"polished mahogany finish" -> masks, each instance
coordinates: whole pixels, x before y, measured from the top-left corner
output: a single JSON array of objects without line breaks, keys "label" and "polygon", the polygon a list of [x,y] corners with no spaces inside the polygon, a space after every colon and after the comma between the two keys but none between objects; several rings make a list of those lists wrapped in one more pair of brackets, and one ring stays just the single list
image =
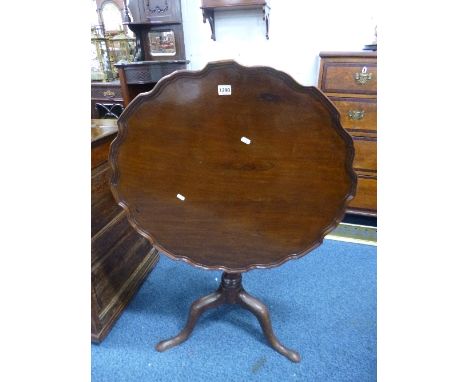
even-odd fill
[{"label": "polished mahogany finish", "polygon": [[[119,204],[125,208],[132,224],[160,250],[175,259],[182,259],[200,267],[238,272],[279,265],[289,259],[302,256],[320,244],[325,236],[338,224],[355,190],[355,175],[351,166],[354,155],[352,140],[340,125],[337,111],[324,95],[314,87],[303,87],[286,74],[267,67],[244,67],[232,61],[210,63],[201,71],[180,71],[166,77],[149,93],[139,95],[127,108],[118,120],[119,135],[113,143],[110,160],[113,168],[112,189]],[[232,95],[220,95],[225,84],[231,86]]]},{"label": "polished mahogany finish", "polygon": [[[348,203],[355,193],[356,176],[352,168],[354,150],[351,138],[341,126],[337,109],[317,88],[301,86],[287,74],[268,67],[243,67],[232,60],[209,63],[202,71],[179,71],[165,77],[148,93],[138,95],[124,111],[118,121],[119,133],[111,148],[110,161],[112,168],[111,188],[118,203],[126,210],[130,223],[159,250],[171,257],[204,268],[225,270],[227,274],[237,274],[255,268],[269,268],[302,256],[321,244],[325,235],[335,228],[343,216]],[[233,302],[242,303],[257,315],[272,346],[281,353],[288,356],[269,335],[266,307],[239,295]],[[170,345],[178,343],[190,334],[191,323]],[[297,358],[289,352],[291,361]]]},{"label": "polished mahogany finish", "polygon": [[192,304],[188,320],[183,330],[176,336],[167,340],[162,341],[156,345],[156,349],[161,352],[169,349],[187,340],[193,330],[198,319],[206,310],[214,308],[224,304],[236,304],[252,312],[257,318],[260,324],[269,344],[278,352],[294,362],[300,362],[300,355],[296,352],[287,348],[279,342],[274,333],[272,328],[271,321],[267,307],[260,301],[245,291],[242,285],[242,277],[240,273],[229,273],[223,272],[222,279],[220,285],[217,291],[199,299]]},{"label": "polished mahogany finish", "polygon": [[349,204],[347,213],[371,216],[377,216],[377,74],[377,52],[363,51],[359,52],[320,52],[321,59],[318,86],[329,98],[337,108],[341,116],[341,122],[346,131],[350,133],[353,139],[356,152],[354,166],[358,179],[357,189],[355,197]]}]

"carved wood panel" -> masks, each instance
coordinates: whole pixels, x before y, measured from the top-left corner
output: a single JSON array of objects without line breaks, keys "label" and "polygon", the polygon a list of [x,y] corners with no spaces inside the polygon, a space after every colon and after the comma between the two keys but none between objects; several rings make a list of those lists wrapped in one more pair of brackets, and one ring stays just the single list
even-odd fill
[{"label": "carved wood panel", "polygon": [[130,0],[128,6],[132,14],[133,22],[138,23],[143,23],[147,22],[152,23],[182,23],[180,0]]}]

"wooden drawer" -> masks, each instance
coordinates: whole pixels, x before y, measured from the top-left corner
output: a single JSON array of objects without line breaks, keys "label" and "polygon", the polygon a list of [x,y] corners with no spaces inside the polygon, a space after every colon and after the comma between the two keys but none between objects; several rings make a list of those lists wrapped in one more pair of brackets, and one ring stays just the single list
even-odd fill
[{"label": "wooden drawer", "polygon": [[122,101],[122,96],[120,86],[107,86],[99,84],[92,84],[91,89],[91,97],[92,99],[113,101],[117,100],[118,101]]},{"label": "wooden drawer", "polygon": [[152,83],[151,88],[163,77],[177,70],[181,70],[186,69],[186,63],[189,61],[181,60],[171,62],[159,61],[151,63],[145,62],[135,62],[127,64],[123,67],[127,84],[145,84]]},{"label": "wooden drawer", "polygon": [[321,90],[326,93],[362,94],[371,95],[377,95],[377,65],[375,61],[347,62],[326,61],[323,64],[323,68]]},{"label": "wooden drawer", "polygon": [[109,165],[106,163],[92,171],[91,182],[91,234],[94,236],[118,215],[123,210],[115,201],[110,189],[109,183],[111,170]]},{"label": "wooden drawer", "polygon": [[340,112],[342,126],[354,135],[358,135],[361,133],[369,133],[376,134],[377,126],[377,99],[361,98],[347,98],[329,97]]},{"label": "wooden drawer", "polygon": [[359,138],[353,137],[353,141],[355,149],[355,156],[353,166],[356,171],[363,170],[367,172],[377,172],[377,158],[376,151],[377,147],[376,140],[371,138]]},{"label": "wooden drawer", "polygon": [[377,180],[377,52],[366,51],[354,52],[342,52],[330,51],[328,52],[320,52],[320,71],[318,81],[318,87],[326,95],[339,111],[341,124],[352,137],[355,149],[355,156],[353,165],[358,177],[356,196],[350,203],[348,207],[347,213],[376,216],[377,212],[376,194]]},{"label": "wooden drawer", "polygon": [[133,230],[125,215],[125,211],[121,209],[120,213],[111,220],[99,231],[93,236],[91,241],[92,257],[92,265],[99,261],[104,257],[109,254],[114,246],[118,245],[121,240],[129,231]]},{"label": "wooden drawer", "polygon": [[364,177],[358,176],[358,180],[356,194],[354,199],[350,202],[349,207],[350,212],[366,214],[375,213],[377,209],[377,179],[373,177]]},{"label": "wooden drawer", "polygon": [[102,321],[107,310],[115,306],[113,300],[118,299],[125,290],[126,284],[131,278],[132,274],[138,269],[139,265],[147,262],[146,257],[153,256],[151,244],[141,236],[132,228],[129,225],[126,233],[119,239],[107,254],[106,257],[95,263],[92,267],[92,282],[97,298],[97,312]]}]

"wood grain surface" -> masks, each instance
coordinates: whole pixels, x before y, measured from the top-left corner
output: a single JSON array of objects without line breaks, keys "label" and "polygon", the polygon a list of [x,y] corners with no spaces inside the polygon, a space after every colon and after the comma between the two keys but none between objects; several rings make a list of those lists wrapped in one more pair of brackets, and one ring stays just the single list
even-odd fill
[{"label": "wood grain surface", "polygon": [[91,121],[91,272],[91,339],[95,342],[101,342],[111,329],[122,312],[145,278],[159,259],[159,255],[150,242],[136,232],[130,225],[126,217],[126,213],[116,203],[111,192],[109,185],[111,170],[107,161],[110,144],[117,134],[117,127],[116,120],[110,119],[96,119]]},{"label": "wood grain surface", "polygon": [[[139,95],[128,106],[118,120],[119,133],[111,148],[110,161],[112,172],[111,187],[116,200],[127,212],[131,224],[159,250],[173,258],[184,260],[196,266],[235,272],[280,265],[288,259],[300,257],[319,245],[323,239],[341,220],[347,205],[355,193],[356,176],[352,168],[354,153],[352,139],[340,125],[338,111],[318,88],[301,86],[285,73],[266,67],[243,67],[232,60],[210,63],[201,71],[179,71],[163,78],[151,92]],[[220,95],[219,85],[231,85],[231,95]]]}]

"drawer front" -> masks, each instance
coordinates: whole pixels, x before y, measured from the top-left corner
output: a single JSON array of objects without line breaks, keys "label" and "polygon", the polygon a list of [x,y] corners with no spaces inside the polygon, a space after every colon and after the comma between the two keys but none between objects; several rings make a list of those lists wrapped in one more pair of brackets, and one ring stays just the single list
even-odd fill
[{"label": "drawer front", "polygon": [[122,298],[121,293],[127,281],[131,279],[132,275],[143,262],[148,255],[152,248],[151,244],[136,232],[132,227],[128,226],[128,230],[101,260],[94,263],[92,267],[92,283],[99,300],[99,305],[102,310],[98,311],[100,318],[105,314],[106,308],[110,308],[113,304],[114,299],[118,297]]},{"label": "drawer front", "polygon": [[361,133],[368,133],[375,134],[377,129],[377,100],[375,99],[342,98],[334,97],[329,97],[339,111],[341,116],[341,125],[353,135],[358,135]]},{"label": "drawer front", "polygon": [[110,148],[111,143],[113,138],[109,137],[110,138],[105,138],[97,145],[91,149],[91,163],[92,169],[96,168],[103,164],[107,162],[109,154]]},{"label": "drawer front", "polygon": [[377,157],[376,153],[377,147],[376,140],[371,138],[358,138],[354,137],[353,141],[355,149],[355,156],[353,166],[356,171],[364,170],[365,172],[376,173],[377,169]]},{"label": "drawer front", "polygon": [[371,95],[377,95],[377,65],[374,59],[372,62],[333,62],[325,61],[323,65],[323,73],[321,90],[326,93],[364,94]]},{"label": "drawer front", "polygon": [[91,241],[92,257],[92,265],[98,261],[113,249],[113,247],[119,243],[122,239],[132,228],[126,217],[124,209],[102,228],[98,233],[93,236]]},{"label": "drawer front", "polygon": [[122,100],[122,96],[120,87],[116,87],[92,86],[91,91],[91,95],[92,99],[107,100]]},{"label": "drawer front", "polygon": [[377,210],[377,180],[373,177],[358,177],[357,188],[355,198],[351,201],[349,205],[349,209],[357,212],[375,214]]},{"label": "drawer front", "polygon": [[156,64],[128,66],[124,67],[127,84],[137,84],[154,83],[158,82],[161,78],[177,70],[182,70],[186,69],[186,63],[168,63],[162,61]]},{"label": "drawer front", "polygon": [[118,215],[123,211],[121,207],[116,202],[111,192],[109,183],[111,170],[108,164],[105,164],[92,171],[91,180],[91,235],[94,236]]}]

